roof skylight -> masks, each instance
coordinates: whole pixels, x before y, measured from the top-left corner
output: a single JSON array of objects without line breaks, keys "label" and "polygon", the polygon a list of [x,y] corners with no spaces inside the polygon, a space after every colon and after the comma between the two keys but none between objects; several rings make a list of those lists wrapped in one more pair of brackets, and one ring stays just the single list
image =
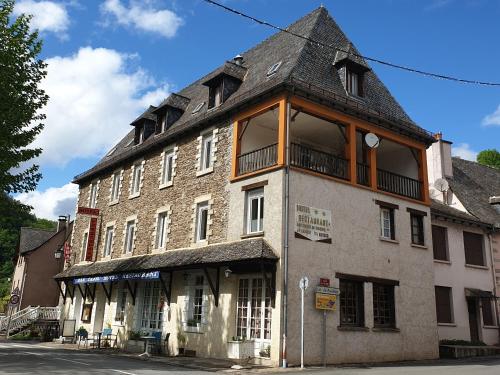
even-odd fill
[{"label": "roof skylight", "polygon": [[267,77],[268,77],[276,73],[282,64],[282,61],[281,61],[277,63],[276,63],[271,66],[267,72]]},{"label": "roof skylight", "polygon": [[118,148],[114,147],[106,154],[106,157],[108,157],[112,155],[116,150]]},{"label": "roof skylight", "polygon": [[195,114],[201,110],[205,103],[206,102],[202,102],[200,103],[193,109],[192,114]]}]

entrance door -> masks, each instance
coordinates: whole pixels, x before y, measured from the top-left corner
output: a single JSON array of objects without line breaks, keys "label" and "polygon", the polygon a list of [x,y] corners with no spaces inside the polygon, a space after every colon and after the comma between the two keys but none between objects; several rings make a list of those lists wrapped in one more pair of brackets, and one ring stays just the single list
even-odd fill
[{"label": "entrance door", "polygon": [[469,320],[470,333],[471,341],[479,341],[478,315],[477,301],[474,299],[468,298],[467,301]]}]

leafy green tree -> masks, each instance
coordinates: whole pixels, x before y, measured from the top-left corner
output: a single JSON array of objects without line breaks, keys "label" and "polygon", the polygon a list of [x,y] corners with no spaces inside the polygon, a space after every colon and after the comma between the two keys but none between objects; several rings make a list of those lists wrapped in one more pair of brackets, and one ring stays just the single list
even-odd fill
[{"label": "leafy green tree", "polygon": [[40,83],[46,75],[46,63],[38,58],[42,47],[42,42],[38,36],[38,32],[30,32],[30,24],[31,16],[22,15],[13,20],[12,13],[14,5],[14,0],[0,0],[0,192],[15,193],[34,190],[41,177],[38,165],[25,166],[30,160],[40,155],[42,149],[29,147],[43,128],[44,114],[40,112],[48,100],[48,96],[40,87]]},{"label": "leafy green tree", "polygon": [[488,149],[480,152],[477,156],[477,162],[481,164],[500,169],[500,152],[495,149]]}]

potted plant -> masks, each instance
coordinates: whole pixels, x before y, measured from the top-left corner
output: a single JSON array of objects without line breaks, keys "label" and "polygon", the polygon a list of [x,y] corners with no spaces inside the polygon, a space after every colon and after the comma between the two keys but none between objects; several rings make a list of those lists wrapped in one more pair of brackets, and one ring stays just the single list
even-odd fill
[{"label": "potted plant", "polygon": [[270,353],[271,347],[269,344],[267,347],[259,352],[260,357],[269,358],[270,358]]},{"label": "potted plant", "polygon": [[254,340],[248,340],[241,336],[233,336],[232,339],[228,341],[228,347],[227,345],[228,353],[228,358],[242,360],[246,360],[249,358],[254,357]]},{"label": "potted plant", "polygon": [[184,355],[185,351],[185,344],[187,340],[186,336],[181,332],[179,331],[177,335],[177,336],[179,355]]}]

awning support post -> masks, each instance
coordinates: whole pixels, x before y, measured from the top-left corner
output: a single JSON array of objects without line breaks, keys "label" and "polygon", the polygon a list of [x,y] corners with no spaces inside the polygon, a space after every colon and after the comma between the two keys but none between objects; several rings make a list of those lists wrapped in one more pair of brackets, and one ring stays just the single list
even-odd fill
[{"label": "awning support post", "polygon": [[220,277],[220,269],[218,266],[216,269],[216,276],[215,285],[209,273],[207,268],[203,268],[203,269],[211,290],[214,296],[214,298],[215,306],[218,307],[219,301],[219,287],[220,281],[219,283]]},{"label": "awning support post", "polygon": [[80,285],[81,284],[76,284],[76,285],[78,288],[83,299],[85,300],[86,295],[86,291],[85,289],[85,294]]},{"label": "awning support post", "polygon": [[66,299],[66,292],[63,292],[61,285],[63,283],[60,281],[56,281],[56,283],[58,287],[61,297],[62,298],[63,298],[65,302]]},{"label": "awning support post", "polygon": [[85,286],[86,292],[87,294],[87,290],[92,300],[92,304],[93,303],[95,302],[96,284],[93,284],[93,291],[92,289],[87,283]]},{"label": "awning support post", "polygon": [[134,305],[135,307],[136,299],[137,283],[134,283],[134,285],[133,289],[129,282],[129,280],[125,280],[125,284],[128,290],[132,297],[132,305]]},{"label": "awning support post", "polygon": [[65,287],[66,285],[66,290],[69,295],[71,298],[71,303],[73,303],[74,293],[74,286],[72,291],[69,284],[67,281],[64,281]]},{"label": "awning support post", "polygon": [[101,283],[102,286],[104,290],[104,292],[107,298],[108,304],[109,305],[110,305],[112,292],[112,283],[110,283],[109,293],[108,290],[106,288],[105,283]]},{"label": "awning support post", "polygon": [[162,275],[160,272],[160,282],[161,284],[166,297],[167,302],[167,306],[170,306],[171,297],[172,283],[173,273],[171,272],[169,272],[169,279],[168,288]]},{"label": "awning support post", "polygon": [[276,270],[274,269],[271,274],[271,279],[268,278],[265,268],[265,266],[264,262],[261,262],[261,271],[263,278],[265,282],[265,286],[266,288],[268,284],[271,294],[271,305],[274,309],[275,306],[276,288]]}]

